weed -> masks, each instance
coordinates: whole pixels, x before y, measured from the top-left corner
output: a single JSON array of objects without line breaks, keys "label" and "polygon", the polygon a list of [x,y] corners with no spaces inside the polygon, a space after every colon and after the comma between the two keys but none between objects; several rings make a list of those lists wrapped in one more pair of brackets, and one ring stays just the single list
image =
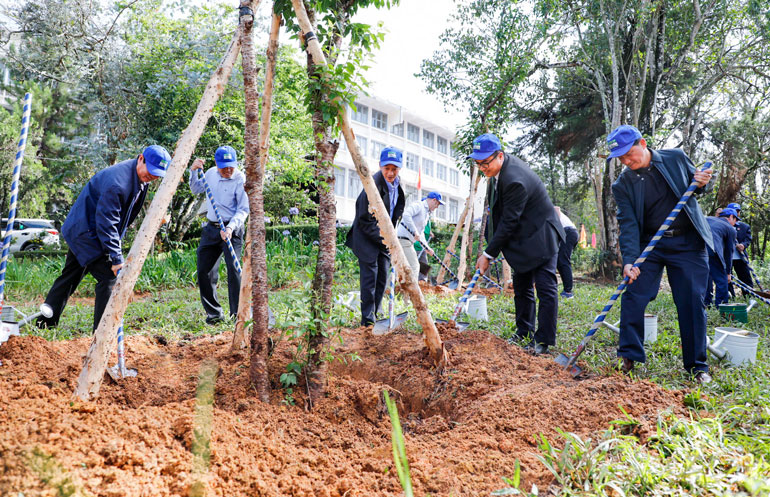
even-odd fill
[{"label": "weed", "polygon": [[387,390],[383,390],[383,396],[387,407],[391,422],[392,428],[392,449],[394,462],[401,485],[404,491],[405,497],[413,497],[413,492],[408,460],[405,449],[405,442],[401,426],[397,407],[394,401],[391,400]]}]

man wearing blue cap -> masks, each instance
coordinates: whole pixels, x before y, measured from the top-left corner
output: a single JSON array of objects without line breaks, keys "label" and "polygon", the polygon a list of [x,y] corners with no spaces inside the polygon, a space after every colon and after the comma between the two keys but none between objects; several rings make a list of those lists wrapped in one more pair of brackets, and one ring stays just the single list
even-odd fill
[{"label": "man wearing blue cap", "polygon": [[[526,345],[535,354],[547,354],[549,346],[555,345],[558,307],[558,290],[556,274],[556,266],[559,244],[565,240],[565,234],[541,179],[520,159],[504,152],[498,138],[492,134],[483,134],[473,140],[473,151],[469,156],[488,179],[487,198],[490,211],[487,223],[487,246],[477,261],[476,268],[485,273],[490,263],[501,251],[513,271],[514,302],[516,311],[516,335],[513,340]],[[536,314],[535,288],[539,302]]]},{"label": "man wearing blue cap", "polygon": [[415,242],[419,242],[427,253],[432,254],[433,252],[428,245],[424,235],[425,227],[429,220],[430,214],[437,209],[439,205],[444,205],[441,194],[437,192],[431,192],[421,201],[416,201],[410,204],[405,210],[396,231],[400,244],[403,249],[408,263],[412,271],[413,277],[418,278],[420,264],[416,250],[414,246]]},{"label": "man wearing blue cap", "polygon": [[[747,249],[752,241],[752,237],[750,225],[739,220],[735,225],[735,229],[737,233],[737,243],[733,252],[732,259],[733,267],[739,280],[749,287],[753,289],[753,283],[751,274],[749,270]],[[726,207],[735,210],[739,219],[741,215],[741,207],[739,203],[731,203]],[[732,282],[729,284],[730,294],[735,296],[735,292]],[[744,295],[748,292],[742,291]]]},{"label": "man wearing blue cap", "polygon": [[[220,225],[213,206],[207,197],[207,221],[203,226],[200,243],[197,252],[197,273],[201,300],[206,316],[206,324],[215,324],[224,320],[223,311],[216,294],[221,256],[224,254],[227,270],[228,282],[229,314],[231,318],[237,316],[241,278],[235,266],[235,262],[226,246],[226,240],[229,238],[236,253],[240,258],[243,244],[245,222],[249,212],[248,198],[244,188],[245,176],[237,167],[237,153],[231,146],[220,146],[215,153],[215,167],[209,168],[204,174],[224,225]],[[205,193],[204,181],[199,178],[197,171],[203,170],[204,160],[196,157],[190,169],[190,187],[193,194]]]},{"label": "man wearing blue cap", "polygon": [[[376,220],[373,214],[369,212],[369,200],[364,189],[356,199],[355,216],[352,227],[348,233],[345,244],[351,249],[359,260],[362,325],[367,326],[373,324],[379,311],[390,267],[390,256],[384,243]],[[402,166],[402,151],[393,147],[386,147],[381,151],[379,164],[381,169],[372,178],[395,227],[404,210],[405,198],[398,175]]]},{"label": "man wearing blue cap", "polygon": [[704,303],[706,307],[710,306],[713,300],[715,307],[728,302],[729,298],[728,284],[731,279],[731,273],[733,261],[732,257],[736,239],[735,225],[738,220],[738,213],[733,208],[725,208],[716,216],[706,218],[712,233],[713,249],[707,246],[709,257],[709,275]]},{"label": "man wearing blue cap", "polygon": [[96,279],[93,330],[97,327],[108,302],[119,270],[123,265],[122,240],[129,226],[141,211],[147,193],[149,182],[164,177],[171,161],[169,153],[161,146],[153,145],[146,148],[137,158],[121,162],[100,171],[89,180],[72,207],[62,227],[62,234],[69,247],[62,273],[52,286],[45,301],[54,310],[51,318],[39,317],[36,324],[39,328],[56,326],[69,298],[88,272]]},{"label": "man wearing blue cap", "polygon": [[702,385],[711,381],[706,360],[706,316],[703,303],[709,272],[706,246],[713,248],[712,233],[694,195],[687,202],[641,267],[635,268],[633,264],[667,217],[694,179],[699,188],[696,195],[706,191],[712,176],[712,170],[696,171],[690,159],[679,149],[651,150],[639,131],[634,126],[622,125],[611,132],[606,141],[610,150],[609,159],[618,158],[626,167],[611,187],[617,206],[617,214],[620,231],[619,243],[624,265],[623,275],[629,277],[629,285],[622,297],[620,334],[618,356],[621,360],[620,369],[628,374],[633,368],[635,362],[645,362],[646,358],[643,346],[644,328],[644,312],[647,305],[657,294],[663,269],[666,268],[669,282],[677,309],[685,369]]}]

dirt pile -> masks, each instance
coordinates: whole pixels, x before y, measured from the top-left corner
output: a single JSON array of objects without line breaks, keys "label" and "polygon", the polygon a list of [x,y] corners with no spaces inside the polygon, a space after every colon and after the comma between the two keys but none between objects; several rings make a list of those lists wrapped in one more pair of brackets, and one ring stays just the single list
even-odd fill
[{"label": "dirt pile", "polygon": [[[87,495],[116,496],[195,495],[195,481],[206,481],[209,495],[226,496],[341,496],[402,495],[391,457],[390,425],[380,392],[387,387],[398,400],[417,495],[485,495],[505,486],[500,478],[513,475],[516,459],[521,462],[524,480],[545,489],[553,478],[537,459],[536,437],[541,433],[559,445],[556,427],[585,436],[608,427],[608,422],[621,416],[619,405],[643,423],[640,436],[653,427],[658,412],[671,406],[681,412],[681,393],[665,391],[648,382],[632,382],[620,376],[591,378],[576,382],[549,357],[535,358],[484,331],[442,332],[453,362],[440,376],[429,365],[421,336],[405,333],[375,337],[365,328],[341,331],[344,341],[337,354],[348,359],[332,363],[327,397],[309,414],[299,407],[284,405],[284,391],[275,389],[270,406],[255,401],[247,380],[247,357],[228,355],[231,334],[163,345],[146,336],[127,337],[127,365],[138,370],[140,376],[115,383],[106,377],[99,400],[93,403],[69,402],[89,340],[50,343],[34,337],[14,337],[0,349],[0,495],[55,495],[54,487],[68,484]],[[204,478],[191,472],[196,387],[201,362],[212,359],[219,364],[215,393],[210,468]],[[290,345],[282,340],[270,361],[271,377],[276,381],[291,358]]]}]

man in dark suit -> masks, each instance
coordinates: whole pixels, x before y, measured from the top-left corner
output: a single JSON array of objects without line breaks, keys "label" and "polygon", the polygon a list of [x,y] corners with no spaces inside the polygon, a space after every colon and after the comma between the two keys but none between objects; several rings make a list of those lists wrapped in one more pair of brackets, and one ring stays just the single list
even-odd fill
[{"label": "man in dark suit", "polygon": [[[708,246],[709,262],[709,275],[704,303],[707,308],[713,302],[717,307],[722,303],[727,303],[729,299],[728,284],[731,278],[732,258],[736,240],[736,231],[734,227],[738,219],[737,212],[731,208],[726,208],[719,213],[719,217],[708,217],[707,220],[712,233],[713,249]],[[715,286],[715,291],[711,288]]]},{"label": "man in dark suit", "polygon": [[[376,219],[369,211],[369,200],[364,189],[357,198],[353,224],[347,236],[345,244],[350,247],[359,260],[361,305],[361,324],[365,326],[373,324],[379,311],[390,267],[390,257],[382,238]],[[398,175],[402,166],[402,151],[392,147],[387,147],[382,150],[380,157],[380,170],[372,177],[395,228],[403,212],[405,203],[405,196]]]},{"label": "man in dark suit", "polygon": [[[565,241],[565,235],[544,185],[539,177],[520,159],[504,152],[498,138],[492,134],[484,134],[473,140],[473,152],[467,157],[474,160],[482,173],[488,178],[487,196],[491,214],[488,218],[488,242],[483,254],[477,261],[476,268],[484,272],[501,251],[514,271],[512,279],[515,293],[516,325],[517,329],[514,341],[527,345],[534,354],[547,354],[549,346],[555,345],[558,307],[558,290],[556,274],[556,265],[559,243]],[[536,305],[535,288],[539,302],[537,313],[537,327],[535,331]]]},{"label": "man in dark suit", "polygon": [[[749,270],[747,250],[752,240],[751,228],[749,224],[739,221],[735,224],[735,228],[737,235],[736,244],[732,259],[734,269],[739,280],[750,287],[754,286],[751,274]],[[741,205],[738,203],[730,203],[727,207],[736,211],[738,219],[741,215]],[[735,296],[735,292],[732,283],[730,283],[730,294]],[[742,291],[744,295],[748,292]]]}]

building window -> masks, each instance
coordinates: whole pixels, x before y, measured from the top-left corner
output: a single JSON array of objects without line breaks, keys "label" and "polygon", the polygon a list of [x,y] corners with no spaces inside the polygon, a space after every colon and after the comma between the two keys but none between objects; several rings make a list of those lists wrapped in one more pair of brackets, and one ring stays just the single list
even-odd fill
[{"label": "building window", "polygon": [[383,131],[387,131],[387,114],[376,110],[372,108],[372,123],[371,121],[372,126]]},{"label": "building window", "polygon": [[448,203],[449,211],[449,216],[448,221],[452,223],[458,223],[458,201],[454,199],[449,199]]},{"label": "building window", "polygon": [[408,123],[407,130],[407,138],[411,141],[416,143],[420,143],[420,128],[412,124]]},{"label": "building window", "polygon": [[422,169],[424,174],[428,176],[434,176],[433,165],[434,167],[434,162],[431,160],[424,158],[423,157],[422,165]]},{"label": "building window", "polygon": [[380,154],[385,147],[385,144],[378,142],[373,140],[371,150],[371,157],[375,159],[379,160],[380,156]]},{"label": "building window", "polygon": [[361,153],[363,157],[366,157],[368,149],[368,141],[366,137],[362,137],[358,136],[357,135],[356,140],[359,146]]},{"label": "building window", "polygon": [[391,127],[391,134],[401,137],[405,136],[404,135],[404,123],[402,122],[397,124],[396,124]]},{"label": "building window", "polygon": [[446,166],[441,164],[437,164],[436,167],[437,179],[441,180],[442,181],[446,181],[447,177],[447,168]]},{"label": "building window", "polygon": [[413,171],[417,171],[418,169],[418,165],[419,157],[413,153],[407,152],[406,157],[406,168]]},{"label": "building window", "polygon": [[369,108],[362,104],[356,102],[355,107],[352,111],[352,118],[353,120],[364,124],[368,124]]},{"label": "building window", "polygon": [[437,148],[438,152],[445,154],[447,154],[448,150],[447,145],[447,141],[446,139],[439,136],[438,138],[437,136]]},{"label": "building window", "polygon": [[336,196],[344,197],[345,193],[345,181],[346,169],[344,168],[335,167],[334,172],[335,179],[334,192]]},{"label": "building window", "polygon": [[416,188],[406,185],[402,185],[404,190],[405,196],[405,205],[408,205],[412,203],[417,200],[417,192]]},{"label": "building window", "polygon": [[348,198],[357,198],[360,193],[362,189],[362,184],[359,176],[357,172],[352,169],[348,174]]},{"label": "building window", "polygon": [[434,133],[430,132],[426,130],[423,130],[423,145],[430,148],[434,148],[435,147],[434,140]]},{"label": "building window", "polygon": [[449,183],[454,186],[459,186],[459,174],[458,170],[454,169],[450,169],[449,172]]},{"label": "building window", "polygon": [[447,212],[446,205],[439,205],[439,206],[435,211],[435,217],[439,219],[446,219]]},{"label": "building window", "polygon": [[347,151],[347,145],[344,136],[340,138],[340,145],[339,150],[345,151],[346,149]]}]

